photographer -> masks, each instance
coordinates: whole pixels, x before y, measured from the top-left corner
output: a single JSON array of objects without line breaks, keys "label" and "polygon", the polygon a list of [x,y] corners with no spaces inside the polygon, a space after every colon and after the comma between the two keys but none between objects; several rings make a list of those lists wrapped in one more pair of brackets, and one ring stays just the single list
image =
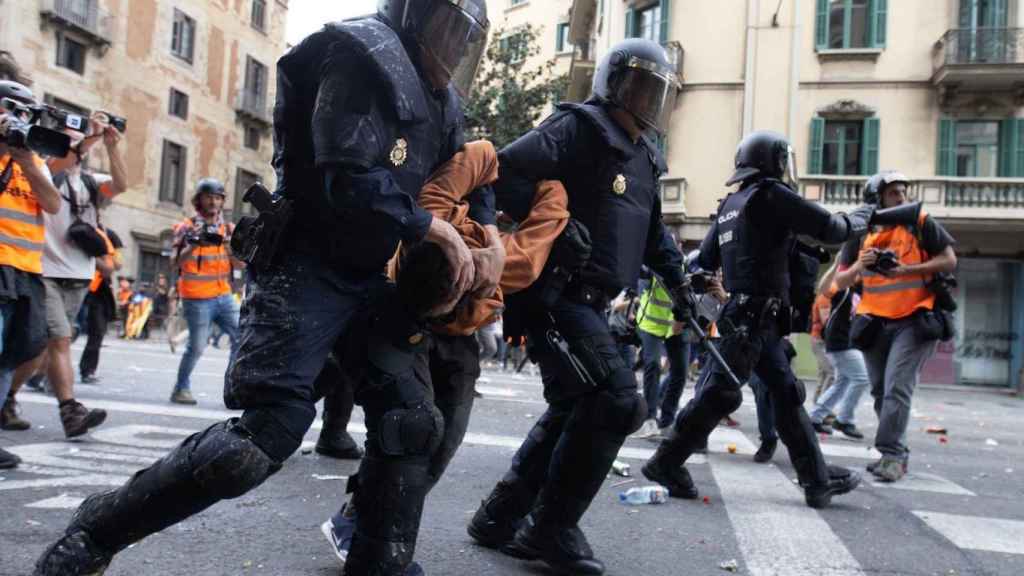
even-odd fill
[{"label": "photographer", "polygon": [[[874,444],[883,457],[867,469],[882,481],[892,482],[901,479],[907,471],[909,451],[905,443],[905,436],[910,417],[912,396],[924,364],[931,357],[944,330],[945,315],[936,314],[936,296],[928,287],[929,280],[936,274],[953,272],[957,261],[953,248],[954,240],[942,226],[921,210],[911,224],[874,226],[862,242],[849,242],[843,249],[835,282],[839,290],[847,289],[859,280],[863,281],[863,293],[851,331],[851,338],[855,346],[863,351],[879,423]],[[906,204],[909,179],[898,172],[883,172],[872,177],[865,186],[864,201],[882,208],[893,208]]]},{"label": "photographer", "polygon": [[[17,418],[13,397],[9,395],[14,368],[39,354],[45,345],[45,328],[44,289],[41,281],[44,234],[43,213],[56,213],[60,204],[59,193],[53,185],[46,164],[33,152],[25,148],[8,146],[8,128],[20,120],[0,106],[0,397],[4,402],[0,418],[3,429],[25,429],[28,424]],[[27,88],[15,82],[0,81],[0,99],[7,98],[26,104],[34,104],[34,98]],[[0,469],[16,467],[19,461],[18,457],[0,449]]]},{"label": "photographer", "polygon": [[[42,261],[48,340],[43,368],[59,402],[59,413],[66,437],[70,438],[82,435],[105,420],[106,412],[102,410],[89,410],[73,397],[74,374],[70,350],[71,328],[84,301],[96,269],[96,257],[107,253],[109,247],[98,230],[100,205],[127,190],[125,166],[118,147],[122,133],[107,124],[105,114],[98,113],[89,119],[85,134],[67,127],[64,131],[71,139],[71,149],[62,157],[48,159],[47,164],[60,197],[59,211],[44,216],[45,240]],[[102,139],[107,152],[112,176],[95,175],[81,166],[90,151]],[[21,384],[15,381],[15,393]]]},{"label": "photographer", "polygon": [[197,404],[190,391],[190,375],[208,343],[211,326],[215,324],[230,338],[232,360],[238,331],[239,308],[232,296],[231,277],[234,268],[242,268],[244,264],[233,258],[228,248],[234,225],[225,222],[222,211],[226,195],[223,184],[212,178],[204,178],[198,184],[191,202],[197,213],[176,226],[172,265],[179,270],[178,288],[189,333],[187,346],[179,366],[176,384],[170,397],[170,402],[182,404]]}]

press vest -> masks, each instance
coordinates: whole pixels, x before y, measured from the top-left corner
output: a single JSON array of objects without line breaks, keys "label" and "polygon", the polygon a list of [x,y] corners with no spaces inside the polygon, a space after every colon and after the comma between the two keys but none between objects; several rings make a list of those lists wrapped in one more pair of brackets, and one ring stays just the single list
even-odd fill
[{"label": "press vest", "polygon": [[667,339],[674,334],[673,326],[674,320],[672,313],[671,299],[659,281],[654,280],[649,289],[642,294],[637,315],[638,329],[663,339]]},{"label": "press vest", "polygon": [[[44,247],[44,223],[42,211],[28,181],[16,161],[11,167],[10,179],[6,188],[0,195],[0,265],[10,266],[23,271],[36,274],[42,274],[42,254]],[[4,155],[0,160],[0,174],[13,161],[10,155]],[[44,162],[36,156],[35,161],[39,166]]]},{"label": "press vest", "polygon": [[[115,249],[107,234],[101,229],[97,227],[97,231],[104,240],[107,247],[107,254],[101,257],[108,265],[112,267],[114,261]],[[95,293],[104,281],[104,278],[98,267],[94,273],[93,278],[89,286],[89,293]]]},{"label": "press vest", "polygon": [[[863,295],[857,310],[857,314],[867,314],[892,319],[897,319],[909,316],[919,309],[933,310],[935,297],[926,285],[927,279],[922,275],[905,275],[894,277],[887,277],[878,273],[866,270],[862,273],[863,283]],[[904,226],[894,226],[871,232],[864,239],[862,249],[892,250],[896,255],[901,265],[906,266],[919,264],[929,260],[930,256],[922,249],[912,227]],[[923,210],[918,219],[917,230],[922,229],[927,215]]]},{"label": "press vest", "polygon": [[[232,271],[232,267],[227,249],[228,227],[222,223],[217,231],[226,239],[224,243],[219,246],[197,246],[180,262],[180,274],[178,282],[178,288],[180,296],[185,299],[209,299],[232,293],[230,282]],[[192,227],[194,223],[190,218],[178,225]]]}]

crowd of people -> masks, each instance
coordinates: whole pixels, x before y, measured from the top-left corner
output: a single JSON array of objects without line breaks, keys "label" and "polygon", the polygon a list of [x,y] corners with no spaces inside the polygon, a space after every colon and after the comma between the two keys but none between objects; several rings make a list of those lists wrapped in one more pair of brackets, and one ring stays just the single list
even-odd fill
[{"label": "crowd of people", "polygon": [[[500,151],[487,141],[464,142],[462,104],[487,37],[486,2],[383,1],[376,16],[329,25],[291,49],[279,62],[274,155],[279,189],[249,196],[259,212],[232,225],[223,219],[224,185],[213,179],[200,180],[191,201],[196,214],[175,227],[172,261],[188,340],[169,400],[192,405],[191,374],[216,325],[231,340],[223,401],[241,414],[194,434],[116,489],[86,497],[61,536],[36,562],[38,576],[102,573],[120,551],[225,499],[243,495],[269,479],[300,446],[322,398],[324,424],[315,450],[327,456],[361,460],[347,487],[350,498],[321,527],[349,575],[415,576],[424,573],[414,557],[425,500],[453,458],[467,431],[482,359],[521,368],[528,358],[539,366],[547,407],[466,527],[478,544],[524,560],[542,560],[562,574],[603,574],[604,568],[579,526],[628,436],[659,442],[641,473],[679,498],[699,497],[685,463],[740,405],[746,382],[754,388],[763,443],[755,459],[769,461],[779,439],[786,446],[807,506],[821,508],[860,485],[859,473],[825,463],[817,435],[834,430],[856,438],[855,407],[867,381],[879,420],[875,443],[883,457],[868,468],[879,479],[896,482],[908,469],[905,437],[911,399],[922,364],[952,327],[935,278],[956,268],[952,238],[918,205],[907,205],[907,177],[887,171],[870,179],[862,207],[836,215],[797,194],[795,159],[788,141],[776,132],[751,132],[739,145],[730,187],[700,248],[687,259],[662,220],[659,179],[668,168],[651,135],[666,134],[680,82],[663,47],[645,39],[628,39],[612,47],[595,69],[592,94],[586,102],[559,104],[551,117]],[[71,327],[96,275],[110,290],[89,303],[90,340],[118,302],[127,302],[125,334],[141,333],[147,314],[144,292],[108,286],[118,261],[115,242],[103,232],[99,207],[126,189],[119,132],[99,119],[66,157],[43,161],[27,150],[0,144],[5,194],[0,195],[0,256],[4,414],[17,418],[16,393],[26,377],[44,365],[69,439],[103,423],[107,415],[74,400],[70,351]],[[793,373],[790,334],[812,330],[834,376],[808,415],[805,388]],[[89,147],[102,140],[110,158],[111,178],[100,178],[81,168]],[[819,280],[820,253],[797,238],[843,247],[837,263]],[[355,402],[362,406],[367,434],[361,449],[345,431]],[[93,254],[67,232],[81,222],[105,241]],[[680,410],[692,349],[700,349],[694,395]],[[246,294],[241,310],[230,288],[235,270],[245,270]],[[34,100],[25,87],[5,82],[5,97]],[[93,359],[81,371],[94,377]]]}]

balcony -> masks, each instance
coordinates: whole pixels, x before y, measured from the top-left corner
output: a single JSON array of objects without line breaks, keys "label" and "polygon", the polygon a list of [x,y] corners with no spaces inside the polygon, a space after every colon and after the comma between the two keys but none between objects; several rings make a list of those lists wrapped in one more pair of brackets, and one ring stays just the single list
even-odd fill
[{"label": "balcony", "polygon": [[[1004,226],[1009,225],[1014,229],[1024,228],[1024,178],[987,178],[927,177],[913,180],[907,194],[911,201],[923,201],[927,213],[944,220],[963,220],[995,224],[1008,231]],[[809,200],[818,201],[831,210],[847,209],[860,204],[862,189],[867,177],[814,175],[801,178],[802,195]]]},{"label": "balcony", "polygon": [[113,23],[109,13],[99,8],[97,0],[40,0],[40,14],[44,24],[49,24],[69,29],[73,31],[102,50],[111,44]]},{"label": "balcony", "polygon": [[597,0],[574,0],[570,12],[569,41],[576,45],[588,44],[595,30],[595,22],[597,18],[598,4]]},{"label": "balcony", "polygon": [[236,113],[239,118],[256,124],[265,129],[269,129],[273,123],[273,108],[268,106],[267,99],[263,94],[247,91],[243,91],[238,94],[235,107]]},{"label": "balcony", "polygon": [[943,89],[970,87],[971,90],[1016,89],[1024,82],[1024,29],[1015,28],[951,29],[935,44],[932,83]]},{"label": "balcony", "polygon": [[588,38],[583,42],[575,44],[574,52],[570,69],[566,100],[572,102],[581,102],[587,99],[591,92],[593,75],[595,70],[594,52],[595,44],[593,38]]}]

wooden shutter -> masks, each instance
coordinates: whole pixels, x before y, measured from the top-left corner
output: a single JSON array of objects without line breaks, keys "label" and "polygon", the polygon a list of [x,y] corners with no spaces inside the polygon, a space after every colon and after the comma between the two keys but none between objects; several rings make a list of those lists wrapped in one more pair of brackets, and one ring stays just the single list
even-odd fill
[{"label": "wooden shutter", "polygon": [[939,121],[936,171],[938,176],[956,176],[956,150],[955,133],[956,125],[955,120],[944,118]]},{"label": "wooden shutter", "polygon": [[861,175],[872,175],[878,172],[879,166],[879,151],[880,129],[880,122],[878,118],[868,118],[864,120],[863,127],[861,159]]},{"label": "wooden shutter", "polygon": [[634,37],[635,33],[635,20],[636,16],[634,8],[628,8],[625,15],[625,38],[630,38]]},{"label": "wooden shutter", "polygon": [[816,13],[815,42],[817,50],[826,50],[828,47],[828,26],[829,4],[828,0],[817,0]]},{"label": "wooden shutter", "polygon": [[823,151],[825,127],[825,120],[822,118],[812,118],[811,123],[810,148],[808,159],[808,172],[811,174],[821,174],[823,169]]},{"label": "wooden shutter", "polygon": [[660,7],[660,21],[659,42],[663,45],[669,41],[670,22],[671,18],[670,4],[670,0],[661,0]]},{"label": "wooden shutter", "polygon": [[1000,122],[999,135],[999,146],[998,169],[997,173],[999,177],[1016,177],[1020,170],[1018,160],[1018,152],[1021,147],[1021,143],[1019,139],[1018,119],[1014,118],[1008,118]]},{"label": "wooden shutter", "polygon": [[886,29],[887,23],[887,0],[871,0],[871,6],[869,28],[870,32],[869,45],[875,48],[884,48],[886,43],[887,37]]}]

